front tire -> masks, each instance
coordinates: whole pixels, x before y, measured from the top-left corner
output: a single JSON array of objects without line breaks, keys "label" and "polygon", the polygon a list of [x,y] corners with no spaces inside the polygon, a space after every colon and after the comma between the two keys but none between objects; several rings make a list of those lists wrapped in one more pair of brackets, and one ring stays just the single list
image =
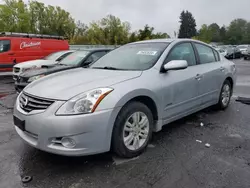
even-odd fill
[{"label": "front tire", "polygon": [[146,148],[150,140],[152,135],[153,122],[153,116],[151,110],[147,106],[142,103],[138,102],[130,102],[122,108],[116,119],[113,131],[112,140],[112,148],[115,153],[121,157],[130,158],[136,157],[142,153]]},{"label": "front tire", "polygon": [[219,101],[216,106],[217,108],[217,109],[221,110],[225,110],[229,106],[232,94],[232,86],[230,82],[228,81],[230,80],[225,80],[225,82],[223,84],[220,95],[219,100]]}]

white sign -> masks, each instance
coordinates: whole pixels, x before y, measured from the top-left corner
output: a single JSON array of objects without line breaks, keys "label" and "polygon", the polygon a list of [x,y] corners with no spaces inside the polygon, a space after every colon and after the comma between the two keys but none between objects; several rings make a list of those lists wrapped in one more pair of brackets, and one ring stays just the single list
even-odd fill
[{"label": "white sign", "polygon": [[140,51],[136,54],[141,55],[150,55],[155,56],[157,53],[157,51]]},{"label": "white sign", "polygon": [[20,49],[22,49],[36,46],[40,46],[41,44],[41,42],[32,42],[28,43],[26,42],[22,42],[20,45]]}]

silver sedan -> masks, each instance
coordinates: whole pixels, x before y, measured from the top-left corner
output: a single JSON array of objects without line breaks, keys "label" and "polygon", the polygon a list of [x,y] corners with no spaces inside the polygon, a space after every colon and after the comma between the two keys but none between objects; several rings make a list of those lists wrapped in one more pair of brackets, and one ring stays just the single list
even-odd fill
[{"label": "silver sedan", "polygon": [[15,129],[22,139],[32,146],[44,151],[61,155],[74,156],[88,155],[105,152],[111,150],[123,157],[135,157],[142,153],[147,146],[153,133],[161,130],[164,125],[213,105],[222,110],[226,109],[229,105],[235,82],[235,75],[236,71],[235,64],[221,56],[217,51],[208,45],[198,41],[186,39],[160,39],[139,42],[128,44],[114,50],[100,59],[88,68],[82,68],[56,73],[38,80],[26,87],[17,99],[14,110],[14,119]]}]

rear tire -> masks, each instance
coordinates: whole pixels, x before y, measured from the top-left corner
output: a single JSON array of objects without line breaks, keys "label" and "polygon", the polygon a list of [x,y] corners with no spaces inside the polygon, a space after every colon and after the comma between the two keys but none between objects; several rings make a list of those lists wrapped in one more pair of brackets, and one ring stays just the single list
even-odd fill
[{"label": "rear tire", "polygon": [[216,108],[219,110],[223,110],[227,109],[230,103],[231,98],[232,94],[232,86],[230,82],[228,81],[230,80],[225,80],[225,82],[223,84],[220,94],[219,101],[216,105]]},{"label": "rear tire", "polygon": [[130,158],[136,157],[142,153],[146,148],[152,136],[153,122],[153,116],[151,110],[147,106],[142,103],[138,102],[130,102],[122,108],[117,117],[114,126],[112,138],[112,149],[115,153],[121,157]]}]

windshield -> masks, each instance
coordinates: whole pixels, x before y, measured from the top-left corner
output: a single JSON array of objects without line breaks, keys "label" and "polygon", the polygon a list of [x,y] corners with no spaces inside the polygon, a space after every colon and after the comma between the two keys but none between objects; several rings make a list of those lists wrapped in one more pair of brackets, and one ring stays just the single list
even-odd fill
[{"label": "windshield", "polygon": [[61,52],[56,52],[49,55],[43,58],[46,60],[54,60],[54,61],[58,59],[60,57],[65,54],[65,51],[59,51]]},{"label": "windshield", "polygon": [[125,45],[112,51],[106,55],[101,58],[92,65],[91,68],[106,68],[122,70],[145,70],[151,68],[156,62],[168,45],[170,43],[157,42],[151,43],[138,43]]},{"label": "windshield", "polygon": [[10,40],[0,40],[0,54],[2,52],[6,52],[10,50]]},{"label": "windshield", "polygon": [[87,51],[78,51],[76,52],[75,52],[69,55],[60,62],[60,64],[71,66],[76,66],[91,52]]}]

